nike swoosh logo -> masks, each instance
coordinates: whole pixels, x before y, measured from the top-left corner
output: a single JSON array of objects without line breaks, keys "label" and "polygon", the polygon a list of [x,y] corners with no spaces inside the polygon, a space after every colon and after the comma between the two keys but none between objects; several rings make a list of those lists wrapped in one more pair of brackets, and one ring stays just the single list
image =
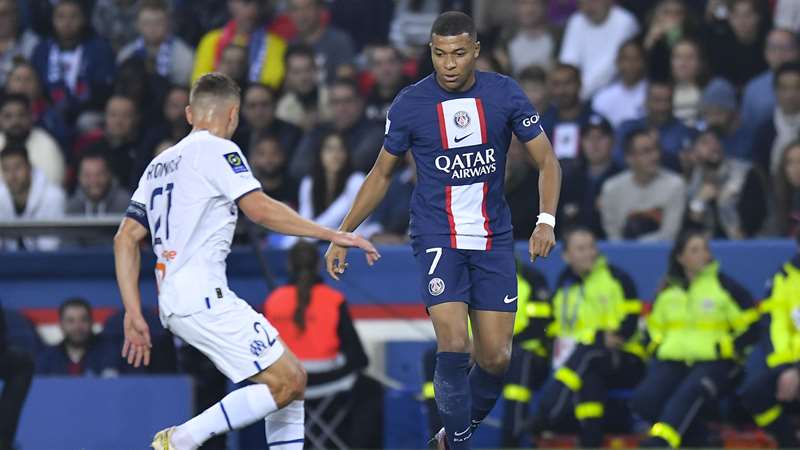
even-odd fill
[{"label": "nike swoosh logo", "polygon": [[513,302],[517,300],[518,298],[518,296],[512,297],[514,298],[509,298],[507,294],[504,299],[504,303],[508,304]]},{"label": "nike swoosh logo", "polygon": [[469,427],[463,431],[459,433],[460,432],[456,432],[453,434],[457,437],[463,436],[465,434],[470,431],[471,431],[471,426]]},{"label": "nike swoosh logo", "polygon": [[458,143],[462,141],[467,138],[473,134],[475,133],[473,132],[461,137],[455,137],[454,139],[455,143]]}]

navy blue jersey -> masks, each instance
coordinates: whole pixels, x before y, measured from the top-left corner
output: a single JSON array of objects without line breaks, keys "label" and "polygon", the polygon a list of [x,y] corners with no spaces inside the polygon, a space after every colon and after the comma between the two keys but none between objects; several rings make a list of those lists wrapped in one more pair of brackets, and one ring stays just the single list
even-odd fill
[{"label": "navy blue jersey", "polygon": [[524,143],[538,136],[542,131],[538,114],[515,80],[500,74],[476,71],[476,83],[466,92],[449,92],[440,87],[433,74],[402,90],[395,99],[388,113],[384,146],[387,151],[398,156],[411,149],[417,168],[417,182],[411,202],[410,234],[415,243],[431,247],[447,247],[470,250],[489,250],[493,248],[510,248],[512,244],[511,217],[504,195],[504,176],[507,152],[512,132]]}]

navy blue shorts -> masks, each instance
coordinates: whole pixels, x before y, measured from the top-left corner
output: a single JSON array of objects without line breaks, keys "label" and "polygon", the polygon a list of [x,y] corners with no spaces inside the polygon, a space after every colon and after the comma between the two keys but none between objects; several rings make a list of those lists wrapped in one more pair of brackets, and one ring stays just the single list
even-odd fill
[{"label": "navy blue shorts", "polygon": [[487,251],[475,250],[462,250],[445,247],[434,247],[430,248],[419,248],[415,255],[420,267],[421,292],[424,303],[429,308],[440,303],[458,301],[466,303],[470,309],[492,311],[513,312],[517,310],[517,289],[516,266],[513,249],[499,249]]}]

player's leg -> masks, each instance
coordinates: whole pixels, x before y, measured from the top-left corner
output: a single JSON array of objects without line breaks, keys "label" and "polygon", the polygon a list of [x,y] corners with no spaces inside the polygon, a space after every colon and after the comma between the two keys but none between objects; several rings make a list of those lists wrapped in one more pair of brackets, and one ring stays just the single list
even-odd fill
[{"label": "player's leg", "polygon": [[269,414],[302,398],[305,385],[305,372],[300,364],[278,339],[277,332],[264,318],[243,301],[237,300],[214,306],[207,311],[184,317],[172,316],[166,320],[168,328],[175,334],[210,358],[217,368],[236,384],[248,378],[256,383],[235,390],[197,416],[172,430],[156,435],[156,441],[170,441],[170,448],[162,444],[163,448],[192,450],[200,446],[210,437],[237,429],[263,419]]},{"label": "player's leg", "polygon": [[270,449],[291,450],[302,450],[304,443],[304,409],[303,394],[306,384],[306,374],[300,362],[287,347],[284,353],[278,362],[279,366],[274,371],[270,371],[271,367],[249,379],[255,383],[260,383],[268,386],[278,406],[278,410],[266,416],[265,423],[266,440]]},{"label": "player's leg", "polygon": [[451,449],[468,449],[471,435],[470,418],[470,395],[467,377],[470,365],[470,353],[471,347],[467,322],[469,291],[469,277],[467,269],[467,260],[463,251],[447,248],[419,248],[415,255],[422,271],[421,284],[421,292],[433,325],[437,342],[437,350],[433,381],[437,408],[446,433],[446,439]]},{"label": "player's leg", "polygon": [[472,423],[475,427],[485,418],[494,406],[503,389],[505,375],[510,363],[515,316],[517,305],[517,290],[516,267],[513,251],[509,250],[475,251],[469,253],[469,270],[471,285],[471,300],[470,316],[473,334],[475,365],[471,371],[469,378],[472,397]]},{"label": "player's leg", "polygon": [[470,409],[471,401],[468,377],[470,366],[470,341],[467,329],[467,304],[460,302],[447,302],[430,307],[429,311],[437,339],[436,365],[433,378],[435,398],[440,418],[443,424],[450,449],[455,450],[469,449],[469,440],[472,434]]}]

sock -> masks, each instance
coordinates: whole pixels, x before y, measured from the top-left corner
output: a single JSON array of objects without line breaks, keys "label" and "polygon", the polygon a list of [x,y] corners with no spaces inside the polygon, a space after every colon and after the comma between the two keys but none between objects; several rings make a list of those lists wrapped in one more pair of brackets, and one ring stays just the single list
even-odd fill
[{"label": "sock", "polygon": [[268,387],[263,384],[254,384],[236,390],[230,393],[219,402],[215,404],[197,416],[177,427],[172,438],[172,443],[179,448],[188,448],[194,450],[213,436],[241,428],[262,419],[270,413],[276,410],[277,406]]},{"label": "sock", "polygon": [[469,373],[469,381],[471,401],[471,424],[474,430],[489,413],[496,403],[502,391],[504,384],[504,377],[491,374],[483,369],[476,363]]},{"label": "sock", "polygon": [[265,418],[266,440],[270,449],[277,448],[281,450],[302,450],[304,443],[304,402],[301,400],[295,400],[285,407],[274,412]]},{"label": "sock", "polygon": [[434,378],[435,398],[440,417],[444,425],[449,445],[451,450],[468,450],[470,446],[469,442],[472,432],[470,421],[471,404],[468,377],[470,358],[470,353],[448,352],[441,352],[437,354]]}]

